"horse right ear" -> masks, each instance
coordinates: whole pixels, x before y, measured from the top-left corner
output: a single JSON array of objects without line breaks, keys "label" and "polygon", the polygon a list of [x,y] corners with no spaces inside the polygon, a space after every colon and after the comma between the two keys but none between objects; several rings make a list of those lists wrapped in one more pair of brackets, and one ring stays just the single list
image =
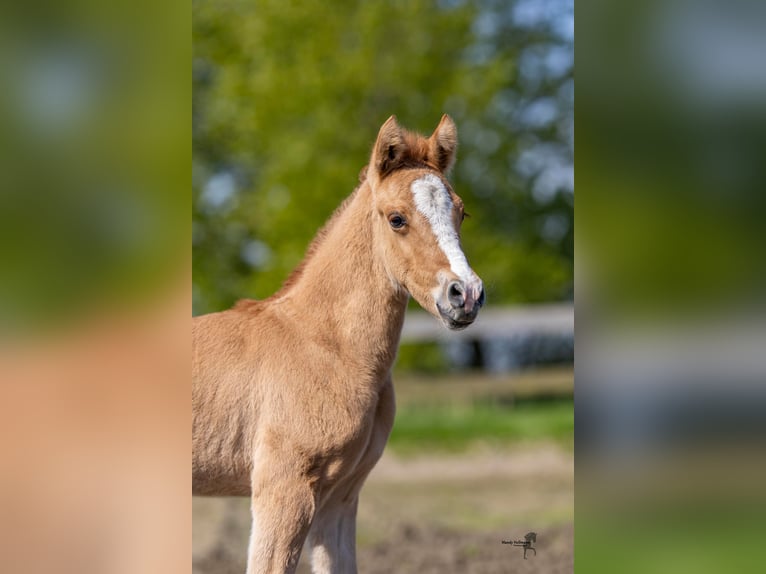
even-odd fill
[{"label": "horse right ear", "polygon": [[393,114],[381,127],[374,146],[370,163],[370,167],[378,178],[382,178],[398,166],[402,161],[406,147],[402,131],[397,122],[396,118]]},{"label": "horse right ear", "polygon": [[448,115],[444,113],[439,124],[432,135],[429,139],[430,149],[430,155],[433,161],[444,174],[448,173],[454,165],[457,145],[457,129],[452,118]]}]

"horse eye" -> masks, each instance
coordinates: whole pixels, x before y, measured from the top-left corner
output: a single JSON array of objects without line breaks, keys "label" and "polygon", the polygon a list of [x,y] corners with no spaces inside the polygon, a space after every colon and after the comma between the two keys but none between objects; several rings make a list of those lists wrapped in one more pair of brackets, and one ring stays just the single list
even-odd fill
[{"label": "horse eye", "polygon": [[389,216],[389,223],[393,229],[399,229],[404,226],[406,222],[404,218],[399,214],[393,214]]}]

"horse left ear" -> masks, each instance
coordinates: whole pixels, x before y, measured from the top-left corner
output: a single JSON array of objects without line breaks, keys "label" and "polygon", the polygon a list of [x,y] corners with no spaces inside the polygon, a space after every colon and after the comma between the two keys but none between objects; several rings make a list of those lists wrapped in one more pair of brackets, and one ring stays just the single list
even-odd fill
[{"label": "horse left ear", "polygon": [[374,145],[370,165],[374,169],[376,178],[382,178],[389,173],[398,167],[404,154],[406,146],[401,128],[397,122],[396,117],[392,115],[388,119],[383,125],[380,130]]},{"label": "horse left ear", "polygon": [[431,160],[443,173],[447,173],[454,166],[457,144],[457,129],[453,120],[449,115],[444,114],[439,124],[429,139],[429,155]]}]

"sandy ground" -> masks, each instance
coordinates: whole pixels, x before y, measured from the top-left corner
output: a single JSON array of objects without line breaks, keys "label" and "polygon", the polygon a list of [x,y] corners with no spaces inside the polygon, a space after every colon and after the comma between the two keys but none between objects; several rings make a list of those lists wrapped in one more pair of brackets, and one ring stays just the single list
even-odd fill
[{"label": "sandy ground", "polygon": [[[519,572],[571,573],[573,569],[573,454],[554,445],[535,444],[501,452],[487,450],[458,455],[431,455],[403,458],[386,453],[367,481],[361,495],[358,522],[358,571],[367,574],[400,573],[449,573],[484,574]],[[241,574],[245,571],[246,551],[249,532],[248,499],[195,498],[193,504],[193,574]],[[520,540],[529,531],[537,532],[536,555],[530,551],[524,561],[523,549],[502,544],[502,540]],[[310,572],[304,556],[298,569],[301,574]]]}]

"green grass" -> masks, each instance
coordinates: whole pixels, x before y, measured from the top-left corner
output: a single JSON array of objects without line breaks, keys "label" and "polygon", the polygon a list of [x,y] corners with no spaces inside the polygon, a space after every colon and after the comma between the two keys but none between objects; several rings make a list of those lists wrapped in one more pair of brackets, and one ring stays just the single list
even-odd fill
[{"label": "green grass", "polygon": [[674,508],[672,502],[667,508],[657,508],[657,501],[643,500],[641,509],[617,515],[612,511],[606,516],[589,513],[579,522],[576,549],[579,564],[587,565],[587,571],[596,574],[619,572],[627,574],[641,574],[645,572],[655,572],[659,574],[703,574],[723,572],[754,573],[763,571],[762,551],[764,532],[762,508],[740,508],[735,505],[726,509],[708,508],[709,501],[699,500],[697,509],[691,512],[684,508]]},{"label": "green grass", "polygon": [[427,450],[460,451],[479,444],[490,444],[494,446],[509,446],[513,443],[543,440],[552,440],[570,447],[573,443],[574,425],[573,399],[569,398],[556,398],[548,400],[518,400],[513,403],[491,399],[477,400],[465,403],[409,403],[399,408],[389,444],[392,449],[400,453]]}]

